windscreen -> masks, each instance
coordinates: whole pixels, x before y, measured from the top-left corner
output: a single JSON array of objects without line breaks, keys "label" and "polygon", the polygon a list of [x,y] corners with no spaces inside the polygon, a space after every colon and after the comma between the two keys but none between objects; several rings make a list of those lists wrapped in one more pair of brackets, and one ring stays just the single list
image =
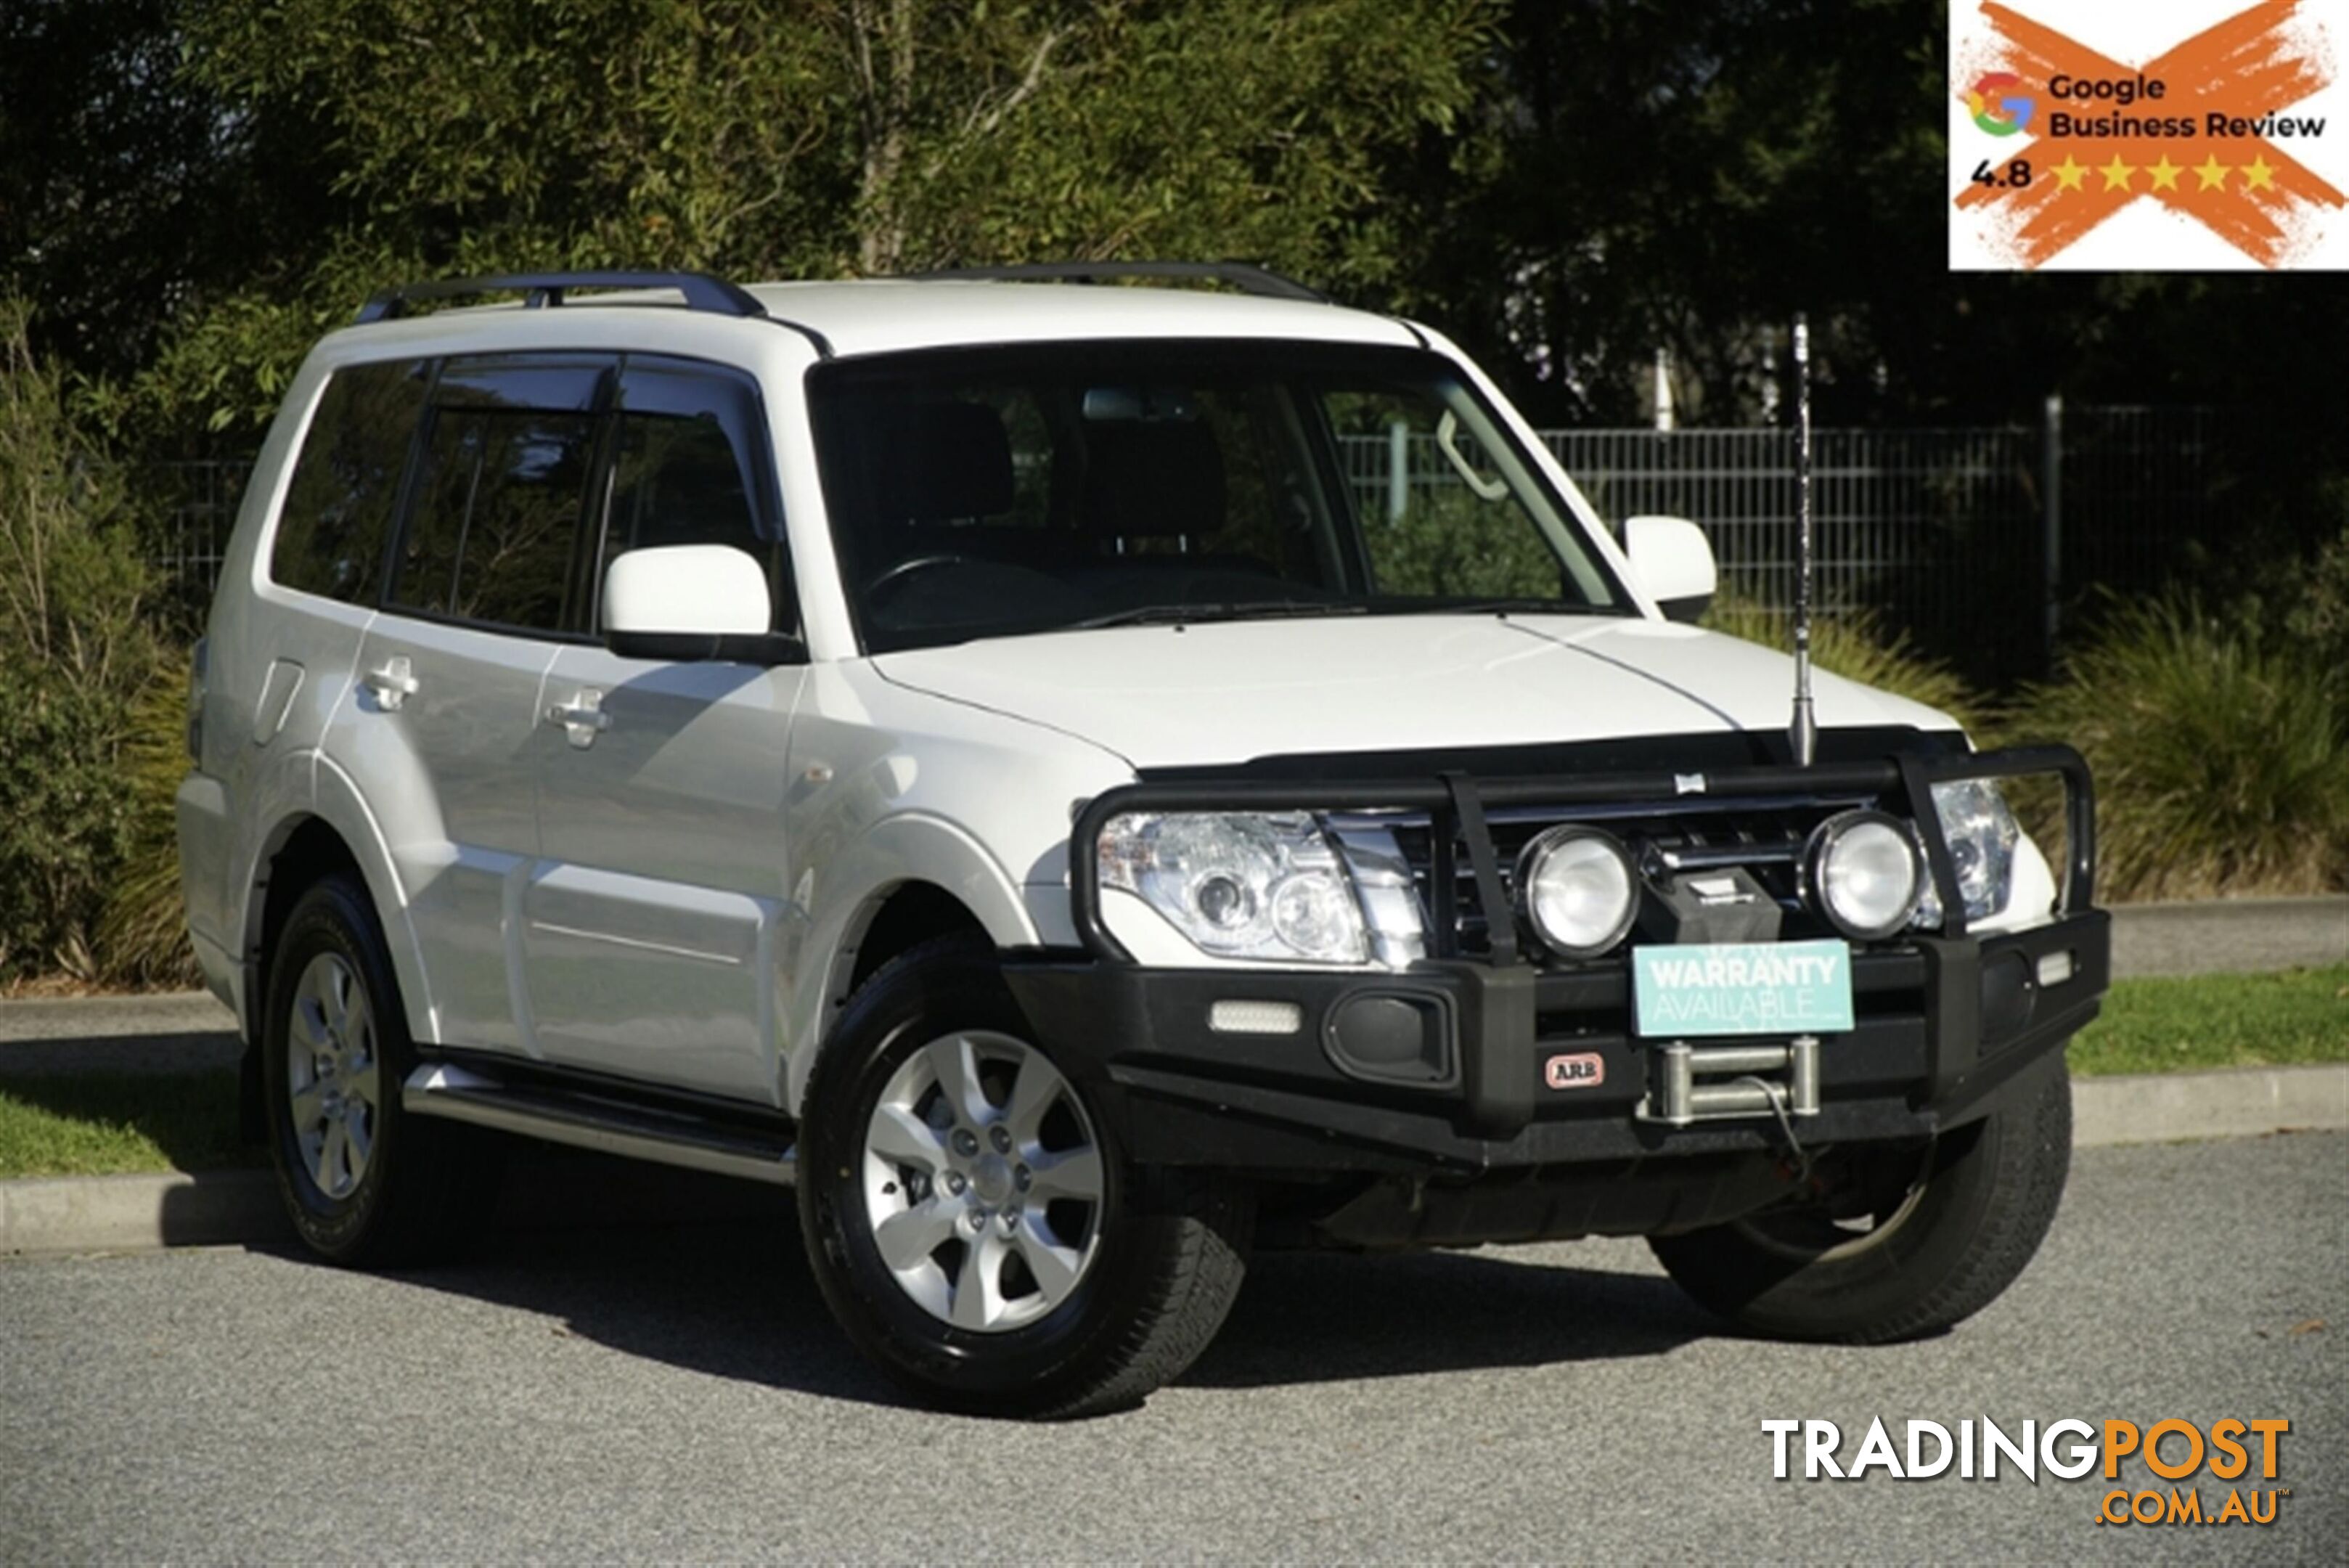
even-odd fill
[{"label": "windscreen", "polygon": [[1495,608],[1629,614],[1629,597],[1591,552],[1563,502],[1453,365],[1433,353],[1314,344],[1126,343],[934,351],[836,362],[816,371],[812,392],[824,490],[844,583],[865,649],[875,652],[1081,627],[1323,615],[1394,615]]}]

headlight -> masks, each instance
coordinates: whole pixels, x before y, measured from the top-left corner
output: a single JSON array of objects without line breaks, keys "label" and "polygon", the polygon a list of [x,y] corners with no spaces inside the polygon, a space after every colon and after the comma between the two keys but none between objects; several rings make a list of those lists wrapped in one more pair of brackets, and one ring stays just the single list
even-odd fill
[{"label": "headlight", "polygon": [[1360,907],[1345,871],[1318,823],[1309,814],[1139,813],[1114,817],[1102,828],[1098,846],[1100,883],[1139,895],[1203,951],[1223,957],[1328,963],[1365,962],[1368,949]]},{"label": "headlight", "polygon": [[1880,812],[1858,810],[1843,812],[1821,824],[1812,836],[1805,854],[1806,882],[1818,909],[1846,937],[1861,941],[1882,940],[1909,923],[1927,878],[1913,834],[1907,825]]},{"label": "headlight", "polygon": [[1564,957],[1589,957],[1613,947],[1628,931],[1637,909],[1639,884],[1627,852],[1617,840],[1599,830],[1571,826],[1547,831],[1528,844],[1519,862],[1516,880],[1521,908],[1543,941]]},{"label": "headlight", "polygon": [[[2019,826],[1995,780],[1967,779],[1934,784],[1930,792],[1957,877],[1967,919],[1982,919],[2005,910],[2012,896],[2015,848],[2021,835]],[[1945,919],[1939,894],[1929,881],[1913,923],[1923,929],[1939,929]]]}]

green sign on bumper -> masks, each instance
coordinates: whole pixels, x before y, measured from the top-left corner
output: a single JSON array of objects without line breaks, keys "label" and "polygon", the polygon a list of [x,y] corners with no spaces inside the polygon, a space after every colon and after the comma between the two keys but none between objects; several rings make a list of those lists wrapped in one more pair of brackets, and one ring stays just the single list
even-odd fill
[{"label": "green sign on bumper", "polygon": [[1839,940],[1778,943],[1658,945],[1634,949],[1633,974],[1637,1029],[1644,1036],[1764,1035],[1847,1032],[1854,1027],[1849,947]]}]

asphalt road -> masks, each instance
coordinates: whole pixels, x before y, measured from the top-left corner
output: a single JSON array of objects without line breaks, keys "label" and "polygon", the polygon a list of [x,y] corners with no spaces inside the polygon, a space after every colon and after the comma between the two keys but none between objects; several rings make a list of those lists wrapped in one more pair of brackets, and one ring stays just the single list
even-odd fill
[{"label": "asphalt road", "polygon": [[[902,1407],[851,1355],[823,1313],[782,1210],[725,1223],[505,1234],[492,1262],[392,1280],[342,1273],[284,1255],[219,1250],[0,1265],[0,1561],[460,1559],[1240,1560],[1989,1559],[2349,1560],[2349,1136],[2305,1134],[2238,1142],[2087,1150],[2043,1256],[2004,1299],[1950,1336],[1870,1351],[1771,1345],[1728,1337],[1685,1303],[1636,1243],[1588,1243],[1392,1260],[1280,1256],[1261,1261],[1226,1333],[1193,1374],[1139,1411],[1073,1426],[1031,1427],[943,1417]],[[1772,1481],[1764,1417],[1829,1417],[1845,1428],[1847,1460],[1873,1416],[1960,1420],[2287,1418],[2273,1526],[2113,1528],[2094,1523],[2102,1480]],[[699,1189],[687,1181],[667,1195],[687,1210]]]}]

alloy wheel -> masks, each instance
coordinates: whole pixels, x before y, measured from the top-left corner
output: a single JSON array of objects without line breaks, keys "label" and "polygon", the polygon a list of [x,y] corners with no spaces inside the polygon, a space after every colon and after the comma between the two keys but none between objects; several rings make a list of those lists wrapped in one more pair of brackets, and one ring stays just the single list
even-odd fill
[{"label": "alloy wheel", "polygon": [[890,1078],[867,1120],[859,1166],[865,1212],[876,1251],[901,1290],[925,1311],[958,1329],[997,1334],[1033,1324],[1066,1302],[1090,1270],[1098,1248],[1105,1193],[1103,1161],[1093,1127],[1071,1085],[1042,1053],[1007,1034],[970,1031],[941,1036],[910,1055]]},{"label": "alloy wheel", "polygon": [[350,1198],[366,1176],[381,1123],[381,1069],[372,1012],[364,984],[346,959],[330,951],[312,957],[295,986],[286,1061],[291,1125],[303,1168],[323,1195],[335,1201]]}]

